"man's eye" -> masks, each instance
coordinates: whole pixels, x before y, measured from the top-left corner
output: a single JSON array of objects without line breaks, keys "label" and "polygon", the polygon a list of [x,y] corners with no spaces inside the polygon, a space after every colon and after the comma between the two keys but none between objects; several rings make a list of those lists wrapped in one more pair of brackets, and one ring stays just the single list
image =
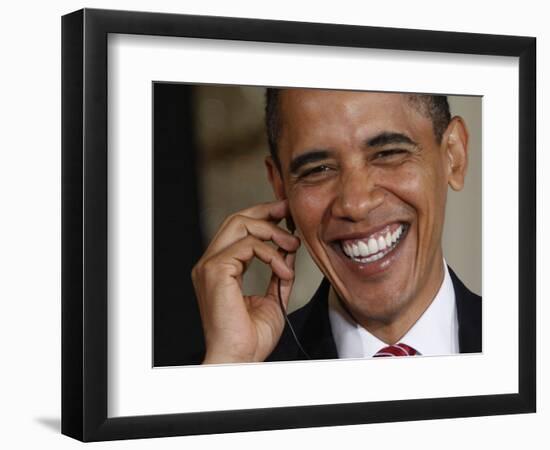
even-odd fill
[{"label": "man's eye", "polygon": [[378,160],[390,160],[397,159],[406,155],[407,151],[403,149],[387,149],[389,150],[384,150],[376,153],[373,159]]},{"label": "man's eye", "polygon": [[320,165],[318,166],[312,167],[304,170],[300,176],[300,178],[311,177],[318,175],[320,175],[332,169],[327,165]]}]

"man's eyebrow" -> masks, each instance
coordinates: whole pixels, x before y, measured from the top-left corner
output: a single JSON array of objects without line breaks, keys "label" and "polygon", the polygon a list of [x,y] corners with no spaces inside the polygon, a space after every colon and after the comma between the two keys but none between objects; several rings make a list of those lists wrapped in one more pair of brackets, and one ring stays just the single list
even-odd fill
[{"label": "man's eyebrow", "polygon": [[407,136],[405,134],[392,132],[383,132],[365,141],[368,147],[379,147],[391,144],[404,144],[417,145],[417,143]]},{"label": "man's eyebrow", "polygon": [[326,159],[332,154],[329,150],[312,150],[301,154],[292,159],[290,163],[290,173],[295,175],[301,167],[309,163],[315,162]]}]

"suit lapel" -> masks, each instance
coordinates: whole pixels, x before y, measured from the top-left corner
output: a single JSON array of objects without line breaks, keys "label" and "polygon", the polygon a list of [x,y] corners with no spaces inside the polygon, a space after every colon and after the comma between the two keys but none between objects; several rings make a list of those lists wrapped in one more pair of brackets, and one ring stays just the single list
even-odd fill
[{"label": "suit lapel", "polygon": [[338,358],[335,342],[332,333],[328,311],[328,300],[330,285],[328,280],[324,278],[310,303],[311,309],[304,323],[304,329],[309,331],[306,333],[302,333],[302,342],[304,347],[312,359],[329,359]]},{"label": "suit lapel", "polygon": [[481,319],[482,315],[481,304],[481,297],[468,290],[450,267],[448,267],[454,287],[459,328],[459,347],[460,353],[476,353],[481,352],[482,346]]}]

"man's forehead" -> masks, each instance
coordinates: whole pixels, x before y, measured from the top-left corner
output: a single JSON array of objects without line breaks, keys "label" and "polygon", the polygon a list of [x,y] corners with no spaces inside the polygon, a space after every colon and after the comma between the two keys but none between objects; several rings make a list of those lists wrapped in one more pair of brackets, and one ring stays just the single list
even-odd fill
[{"label": "man's forehead", "polygon": [[337,90],[305,88],[289,88],[287,89],[281,89],[279,94],[282,101],[289,103],[297,103],[303,105],[308,105],[317,103],[328,102],[336,103],[343,102],[364,102],[371,103],[398,102],[396,103],[406,102],[406,95],[399,93],[373,92],[369,91]]},{"label": "man's forehead", "polygon": [[329,116],[338,113],[378,115],[417,112],[417,108],[413,108],[405,95],[397,93],[389,93],[354,91],[310,89],[286,89],[281,91],[279,101],[280,112],[284,115],[294,115]]},{"label": "man's forehead", "polygon": [[311,125],[327,127],[340,127],[346,124],[350,126],[366,126],[367,124],[390,128],[427,127],[426,131],[431,130],[431,121],[408,98],[407,94],[355,91],[308,89],[289,89],[282,91],[279,99],[280,123],[283,129],[288,128],[299,129],[301,133],[308,130],[303,129],[303,125]]}]

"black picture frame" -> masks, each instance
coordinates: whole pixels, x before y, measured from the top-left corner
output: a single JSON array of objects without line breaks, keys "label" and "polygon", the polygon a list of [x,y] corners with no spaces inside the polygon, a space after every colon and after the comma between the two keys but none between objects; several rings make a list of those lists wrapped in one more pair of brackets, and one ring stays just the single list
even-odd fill
[{"label": "black picture frame", "polygon": [[[525,37],[249,19],[84,9],[62,17],[62,433],[83,441],[91,441],[356,424],[535,412],[536,407],[536,64],[536,38]],[[302,406],[108,418],[107,413],[108,388],[107,329],[107,197],[107,38],[110,33],[284,43],[488,55],[514,56],[519,58],[519,232],[522,238],[519,254],[518,328],[519,332],[519,393],[462,397]]]}]

